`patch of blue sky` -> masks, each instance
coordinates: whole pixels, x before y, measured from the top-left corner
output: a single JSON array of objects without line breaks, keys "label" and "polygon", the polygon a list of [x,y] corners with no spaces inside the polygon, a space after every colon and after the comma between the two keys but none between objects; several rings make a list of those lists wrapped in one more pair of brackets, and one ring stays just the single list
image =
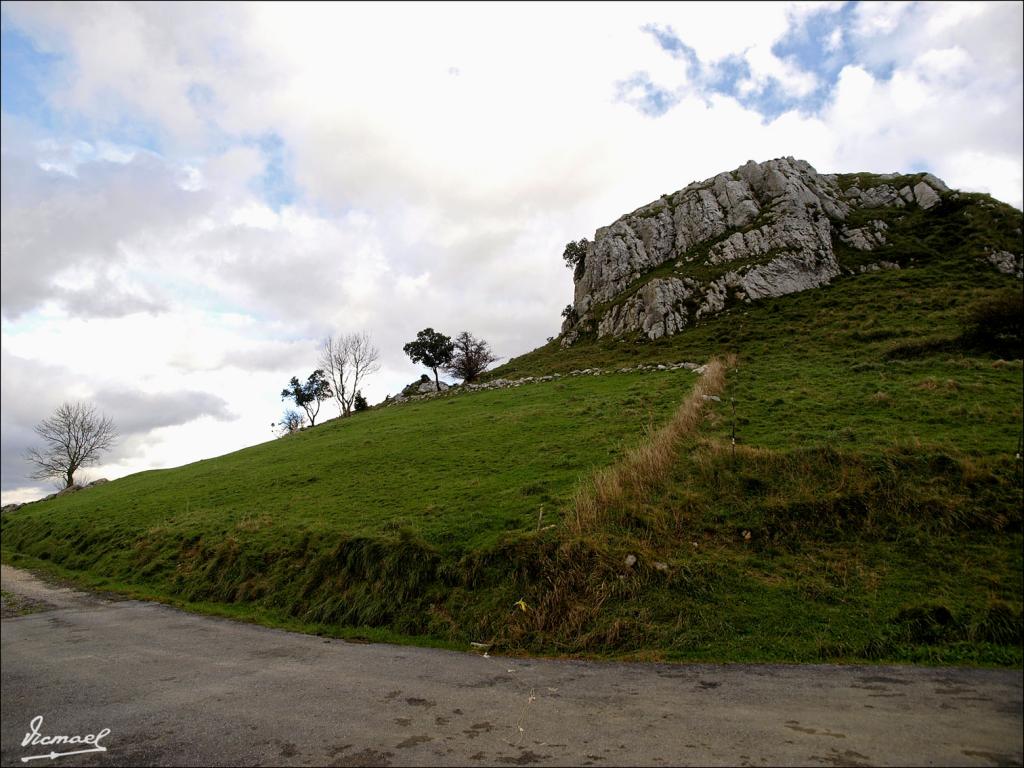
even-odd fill
[{"label": "patch of blue sky", "polygon": [[863,42],[857,39],[855,33],[857,9],[862,3],[848,2],[836,7],[824,6],[806,18],[802,24],[791,29],[788,35],[773,45],[772,52],[780,58],[789,60],[804,70],[815,74],[821,82],[816,99],[828,94],[837,81],[840,73],[844,67],[853,64],[863,67],[877,80],[890,80],[896,67],[895,59],[868,60],[858,54],[858,46]]},{"label": "patch of blue sky", "polygon": [[95,121],[73,111],[55,109],[49,95],[67,81],[70,63],[62,55],[40,50],[31,39],[11,23],[6,14],[0,12],[0,56],[2,60],[0,71],[0,108],[6,114],[19,119],[34,127],[37,133],[61,142],[85,142],[93,145],[104,144],[140,148],[159,153],[161,149],[160,134],[153,126],[134,116],[123,115],[115,120]]},{"label": "patch of blue sky", "polygon": [[[264,162],[264,172],[249,182],[248,189],[276,212],[301,200],[301,190],[295,181],[291,171],[293,160],[291,151],[282,137],[275,132],[271,131],[257,135],[231,135],[218,131],[213,134],[207,146],[207,156],[215,156],[237,147],[248,147],[258,149]],[[202,162],[197,157],[194,162]]]},{"label": "patch of blue sky", "polygon": [[294,204],[300,194],[290,171],[291,160],[289,151],[283,139],[277,133],[268,133],[256,139],[252,142],[261,150],[266,162],[264,173],[253,182],[255,186],[254,191],[262,197],[266,203],[277,212],[282,207]]},{"label": "patch of blue sky", "polygon": [[21,33],[8,21],[6,14],[0,13],[0,95],[0,109],[7,114],[20,117],[39,126],[53,128],[58,121],[58,116],[51,108],[44,94],[45,85],[53,80],[62,62],[62,57],[38,50],[29,38]]},{"label": "patch of blue sky", "polygon": [[48,313],[38,310],[32,310],[12,318],[4,317],[0,323],[0,335],[7,337],[13,337],[32,333],[45,326],[52,321],[52,311]]},{"label": "patch of blue sky", "polygon": [[[817,86],[811,92],[798,96],[790,92],[776,79],[769,79],[750,89],[751,70],[744,56],[736,54],[714,63],[701,61],[695,50],[670,27],[649,24],[644,28],[661,48],[685,67],[688,81],[698,95],[722,94],[735,99],[744,106],[757,111],[768,121],[788,111],[795,110],[812,114],[820,111],[829,98],[843,68],[855,60],[855,47],[850,39],[857,3],[846,3],[840,6],[824,6],[807,17],[771,48],[773,54],[798,69],[816,76]],[[640,73],[616,86],[618,98],[653,116],[663,114],[679,99],[669,100],[665,91]],[[874,77],[884,80],[892,76],[892,63],[881,63],[869,69]]]},{"label": "patch of blue sky", "polygon": [[133,273],[133,278],[153,296],[157,304],[168,307],[172,310],[183,308],[213,314],[244,316],[249,317],[257,321],[264,321],[268,319],[253,312],[251,307],[246,307],[241,300],[229,300],[222,291],[207,285],[199,280],[177,275],[170,270],[138,272]]},{"label": "patch of blue sky", "polygon": [[792,27],[787,35],[772,45],[772,53],[778,57],[789,61],[805,71],[815,74],[824,86],[834,84],[842,67],[851,62],[851,46],[848,33],[852,26],[852,18],[856,5],[851,2],[837,8],[824,6],[804,19],[802,24]]},{"label": "patch of blue sky", "polygon": [[615,96],[616,100],[631,105],[642,113],[651,117],[658,117],[662,115],[678,102],[678,95],[653,83],[646,72],[640,72],[625,80],[617,82]]},{"label": "patch of blue sky", "polygon": [[[748,63],[742,55],[734,54],[712,64],[701,61],[694,48],[685,43],[671,28],[651,24],[644,28],[663,50],[679,61],[686,71],[687,81],[695,94],[707,98],[714,94],[721,94],[734,98],[746,107],[755,109],[768,120],[798,106],[777,84],[771,82],[760,88],[745,92],[740,86],[750,79],[751,71]],[[639,73],[628,80],[617,83],[617,97],[648,115],[658,116],[669,110],[678,100],[679,96],[661,89],[649,79],[646,73]]]}]

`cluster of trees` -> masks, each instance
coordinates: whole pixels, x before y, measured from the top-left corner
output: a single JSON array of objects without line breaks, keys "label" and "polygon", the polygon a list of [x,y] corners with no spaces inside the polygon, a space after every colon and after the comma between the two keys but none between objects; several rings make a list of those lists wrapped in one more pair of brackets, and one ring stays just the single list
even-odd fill
[{"label": "cluster of trees", "polygon": [[[307,422],[313,427],[323,402],[335,399],[341,417],[348,417],[369,407],[360,387],[368,376],[380,370],[380,353],[367,334],[363,333],[329,336],[321,343],[318,362],[320,366],[309,375],[304,383],[294,376],[280,394],[282,399],[291,401],[306,414],[292,409],[286,410],[281,420],[272,425],[281,435],[299,431]],[[414,364],[422,364],[433,372],[436,387],[440,390],[439,371],[443,371],[468,383],[476,380],[490,364],[498,360],[487,342],[466,331],[460,332],[454,339],[430,328],[419,331],[415,339],[402,348]]]},{"label": "cluster of trees", "polygon": [[435,385],[440,390],[438,370],[443,370],[467,383],[475,381],[490,364],[498,360],[485,340],[477,338],[467,331],[462,331],[453,339],[430,328],[426,328],[418,333],[416,339],[404,345],[403,350],[415,364],[422,364],[434,371]]},{"label": "cluster of trees", "polygon": [[336,335],[329,335],[321,342],[318,361],[321,367],[314,370],[303,383],[296,377],[292,377],[287,387],[281,391],[282,400],[290,400],[305,412],[305,418],[296,410],[286,410],[281,420],[271,426],[284,436],[303,428],[306,418],[313,427],[323,402],[334,399],[338,407],[340,416],[345,417],[368,408],[368,404],[360,389],[366,378],[380,369],[380,352],[366,332]]}]

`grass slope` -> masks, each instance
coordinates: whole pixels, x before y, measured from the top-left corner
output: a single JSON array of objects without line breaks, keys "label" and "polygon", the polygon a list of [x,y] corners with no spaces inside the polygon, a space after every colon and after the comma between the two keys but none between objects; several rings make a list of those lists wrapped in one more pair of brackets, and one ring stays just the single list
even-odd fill
[{"label": "grass slope", "polygon": [[[1007,362],[964,333],[975,310],[1005,296],[1020,297],[1020,283],[978,262],[979,238],[1004,230],[1005,209],[976,205],[946,212],[964,219],[938,237],[943,220],[917,215],[892,225],[895,253],[878,254],[907,268],[839,279],[831,287],[736,308],[668,340],[590,340],[565,351],[551,343],[493,372],[505,377],[736,355],[737,364],[725,371],[720,403],[689,394],[695,376],[685,372],[584,377],[387,408],[181,469],[144,473],[17,511],[2,520],[3,558],[15,564],[41,566],[83,582],[265,622],[328,633],[464,646],[471,640],[493,642],[499,650],[721,661],[900,661],[1020,666],[1022,581],[1021,463],[1014,457],[1022,427],[1020,350]],[[540,506],[552,528],[536,531]],[[608,478],[627,478],[607,494]],[[666,426],[642,436],[645,424]]]}]

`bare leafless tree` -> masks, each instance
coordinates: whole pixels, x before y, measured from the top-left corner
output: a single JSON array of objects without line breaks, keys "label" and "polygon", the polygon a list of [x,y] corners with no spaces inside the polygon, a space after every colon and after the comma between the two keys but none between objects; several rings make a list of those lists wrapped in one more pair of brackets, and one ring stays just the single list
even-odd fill
[{"label": "bare leafless tree", "polygon": [[361,383],[370,375],[380,370],[379,349],[374,345],[366,331],[336,336],[329,336],[321,343],[319,363],[331,381],[334,393],[341,415],[348,417],[353,412],[355,397]]},{"label": "bare leafless tree", "polygon": [[293,434],[299,431],[304,427],[305,419],[299,412],[291,409],[286,409],[280,421],[271,424],[271,428],[275,430],[279,437]]},{"label": "bare leafless tree", "polygon": [[41,449],[28,449],[25,458],[37,467],[30,477],[37,479],[60,478],[68,488],[74,485],[74,474],[80,467],[97,464],[101,453],[110,449],[116,442],[118,434],[112,420],[100,413],[90,404],[65,402],[50,416],[33,429],[45,442]]}]

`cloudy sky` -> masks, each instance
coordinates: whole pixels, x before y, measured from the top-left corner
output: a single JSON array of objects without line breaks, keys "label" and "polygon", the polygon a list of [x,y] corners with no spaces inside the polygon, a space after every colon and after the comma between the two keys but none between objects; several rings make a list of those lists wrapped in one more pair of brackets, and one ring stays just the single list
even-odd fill
[{"label": "cloudy sky", "polygon": [[794,155],[825,172],[930,170],[955,187],[983,191],[1022,206],[1022,9],[1021,3],[623,4],[302,5],[18,3],[2,4],[2,495],[5,502],[35,497],[51,488],[28,479],[22,453],[33,441],[32,427],[64,399],[90,399],[116,420],[124,438],[92,478],[176,465],[271,439],[270,425],[284,410],[278,394],[289,378],[313,370],[317,341],[328,332],[368,330],[382,350],[384,369],[365,386],[371,403],[420,375],[400,350],[423,326],[482,334],[504,358],[522,354],[557,332],[560,310],[571,298],[571,279],[560,258],[562,246],[658,196],[751,160]]}]

